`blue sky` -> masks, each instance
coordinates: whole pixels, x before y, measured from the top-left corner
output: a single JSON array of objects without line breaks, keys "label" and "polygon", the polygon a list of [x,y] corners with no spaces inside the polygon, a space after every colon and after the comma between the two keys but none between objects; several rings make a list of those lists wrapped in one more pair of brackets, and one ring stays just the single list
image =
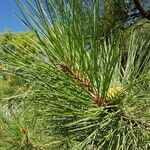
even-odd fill
[{"label": "blue sky", "polygon": [[3,31],[10,30],[15,32],[26,31],[27,31],[27,29],[23,23],[18,19],[16,18],[15,13],[15,11],[18,15],[19,13],[19,11],[17,6],[15,0],[0,0],[0,33],[5,32]]},{"label": "blue sky", "polygon": [[[3,31],[10,30],[15,32],[26,31],[27,31],[27,29],[23,23],[18,19],[15,16],[15,11],[18,15],[19,13],[19,11],[17,6],[15,0],[0,0],[0,33],[5,32]],[[145,2],[149,2],[149,0],[142,0],[143,3],[144,1],[147,7],[150,6],[150,4],[149,4]]]}]

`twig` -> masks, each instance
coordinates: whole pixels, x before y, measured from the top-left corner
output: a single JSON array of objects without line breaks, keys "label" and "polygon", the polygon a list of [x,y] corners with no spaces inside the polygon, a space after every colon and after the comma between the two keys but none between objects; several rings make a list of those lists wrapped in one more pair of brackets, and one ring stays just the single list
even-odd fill
[{"label": "twig", "polygon": [[82,85],[83,88],[89,93],[90,93],[91,96],[94,102],[99,106],[107,106],[108,104],[107,100],[99,96],[99,93],[97,92],[96,91],[88,80],[89,79],[87,79],[83,76],[79,70],[72,66],[68,66],[62,63],[58,65],[60,66],[60,67],[63,72],[67,72],[71,75],[72,75],[75,80]]},{"label": "twig", "polygon": [[150,20],[150,13],[146,12],[143,5],[142,4],[141,0],[134,0],[134,2],[136,6],[140,12],[142,16],[143,16],[149,20]]}]

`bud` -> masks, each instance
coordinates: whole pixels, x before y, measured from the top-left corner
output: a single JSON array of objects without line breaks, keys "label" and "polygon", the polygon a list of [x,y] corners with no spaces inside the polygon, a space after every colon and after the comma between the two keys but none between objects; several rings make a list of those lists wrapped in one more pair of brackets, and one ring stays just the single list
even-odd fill
[{"label": "bud", "polygon": [[113,87],[108,89],[107,96],[109,98],[115,97],[116,96],[124,92],[124,88],[122,87],[118,87],[120,86],[116,87]]}]

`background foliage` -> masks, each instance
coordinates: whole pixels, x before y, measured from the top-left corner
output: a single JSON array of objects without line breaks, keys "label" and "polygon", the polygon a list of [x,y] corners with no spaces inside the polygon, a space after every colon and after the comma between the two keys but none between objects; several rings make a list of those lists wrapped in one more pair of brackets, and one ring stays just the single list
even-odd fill
[{"label": "background foliage", "polygon": [[3,78],[0,85],[1,91],[0,96],[1,100],[0,121],[0,148],[6,150],[14,149],[15,150],[48,150],[52,149],[69,150],[73,149],[94,150],[133,150],[148,150],[150,147],[150,114],[149,110],[150,104],[150,61],[149,22],[144,19],[140,20],[133,25],[126,27],[125,22],[128,6],[122,1],[104,1],[104,5],[100,5],[102,1],[82,1],[78,0],[74,1],[67,1],[47,0],[43,1],[37,0],[33,2],[27,0],[25,5],[19,0],[17,2],[23,16],[22,20],[31,32],[23,33],[17,33],[7,32],[0,36],[1,50],[0,54],[1,62],[1,74],[3,74]]}]

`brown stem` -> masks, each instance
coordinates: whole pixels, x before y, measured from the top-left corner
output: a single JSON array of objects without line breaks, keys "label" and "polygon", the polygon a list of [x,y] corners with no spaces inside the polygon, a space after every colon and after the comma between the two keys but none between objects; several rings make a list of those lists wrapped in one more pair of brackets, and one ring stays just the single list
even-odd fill
[{"label": "brown stem", "polygon": [[134,0],[134,2],[136,6],[140,12],[142,16],[143,16],[149,20],[150,20],[150,13],[147,13],[145,10],[143,5],[142,4],[141,0]]},{"label": "brown stem", "polygon": [[71,76],[72,75],[75,80],[79,82],[77,83],[80,83],[87,92],[90,93],[91,96],[94,102],[99,106],[107,106],[108,104],[107,100],[103,99],[105,98],[100,97],[98,92],[96,91],[88,80],[89,79],[87,79],[83,76],[79,70],[72,66],[71,65],[69,66],[62,63],[58,65],[60,66],[62,71],[64,72],[68,72]]}]

